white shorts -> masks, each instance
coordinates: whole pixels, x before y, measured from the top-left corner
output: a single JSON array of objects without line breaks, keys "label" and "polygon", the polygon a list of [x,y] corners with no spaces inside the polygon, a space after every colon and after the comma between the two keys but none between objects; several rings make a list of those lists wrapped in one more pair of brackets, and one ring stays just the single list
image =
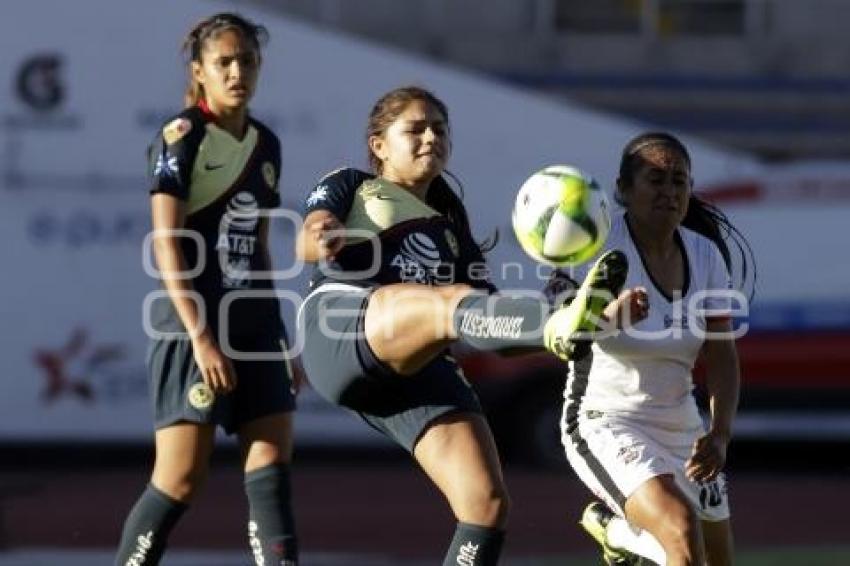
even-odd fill
[{"label": "white shorts", "polygon": [[691,454],[693,444],[704,432],[703,426],[682,430],[673,430],[620,416],[610,416],[597,411],[580,412],[576,426],[569,430],[566,419],[562,419],[562,438],[568,461],[581,480],[614,511],[623,516],[626,499],[639,487],[652,478],[660,475],[671,474],[703,521],[718,521],[728,519],[730,515],[725,476],[721,473],[711,482],[695,482],[685,476],[685,464]]}]

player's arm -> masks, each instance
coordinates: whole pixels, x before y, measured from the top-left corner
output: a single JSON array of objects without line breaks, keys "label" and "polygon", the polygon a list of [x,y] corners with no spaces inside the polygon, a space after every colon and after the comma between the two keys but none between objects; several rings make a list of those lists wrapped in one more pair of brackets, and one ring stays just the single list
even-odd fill
[{"label": "player's arm", "polygon": [[345,244],[344,223],[352,206],[357,190],[364,181],[373,176],[353,168],[344,168],[332,172],[322,178],[307,197],[303,211],[304,222],[296,238],[296,258],[311,263],[323,260],[332,260]]},{"label": "player's arm", "polygon": [[236,376],[230,361],[221,351],[210,327],[202,323],[201,310],[207,306],[192,299],[193,286],[191,280],[180,276],[188,270],[181,246],[181,237],[174,232],[185,227],[187,212],[186,203],[189,197],[192,167],[205,130],[185,116],[180,116],[169,122],[155,139],[148,152],[151,181],[150,187],[152,218],[154,232],[153,251],[163,282],[178,316],[192,339],[194,358],[205,382],[215,392],[228,392],[236,386]]},{"label": "player's arm", "polygon": [[725,463],[727,447],[731,438],[733,422],[738,406],[740,386],[740,370],[736,347],[732,334],[732,319],[727,317],[706,320],[707,332],[716,334],[724,333],[725,337],[708,339],[704,344],[701,353],[706,372],[706,386],[709,400],[710,424],[708,433],[694,444],[692,456],[686,466],[686,474],[694,480],[703,481],[713,479],[722,469]]},{"label": "player's arm", "polygon": [[211,328],[203,323],[206,317],[202,317],[201,309],[205,308],[204,304],[191,298],[194,290],[191,280],[180,275],[188,270],[186,261],[180,245],[180,237],[175,231],[184,228],[186,215],[185,203],[173,195],[165,193],[154,193],[151,197],[152,221],[154,231],[153,251],[163,284],[174,306],[178,316],[189,334],[192,342],[195,360],[205,382],[216,392],[229,392],[236,386],[236,376],[231,361],[221,352]]},{"label": "player's arm", "polygon": [[296,238],[296,257],[301,261],[312,263],[324,260],[332,260],[345,244],[344,225],[330,210],[320,209],[309,213],[305,219],[303,225]]},{"label": "player's arm", "polygon": [[180,319],[192,339],[209,330],[201,327],[204,317],[200,311],[203,307],[190,297],[194,290],[190,279],[178,275],[188,270],[180,244],[180,235],[176,232],[184,228],[186,215],[185,204],[174,196],[164,193],[158,193],[151,196],[152,223],[154,234],[152,242],[153,252],[163,284],[175,308]]}]

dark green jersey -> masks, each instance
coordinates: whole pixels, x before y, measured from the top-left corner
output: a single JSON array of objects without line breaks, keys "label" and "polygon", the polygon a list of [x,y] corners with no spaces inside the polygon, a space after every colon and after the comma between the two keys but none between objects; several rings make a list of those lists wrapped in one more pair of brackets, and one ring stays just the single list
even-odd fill
[{"label": "dark green jersey", "polygon": [[326,267],[317,268],[311,281],[312,287],[329,280],[367,286],[406,282],[434,285],[462,283],[490,291],[496,290],[489,280],[489,273],[479,248],[468,230],[460,230],[427,202],[423,202],[411,192],[390,182],[355,169],[344,168],[325,176],[307,197],[305,204],[305,216],[315,210],[329,210],[346,225],[346,243],[333,262]]},{"label": "dark green jersey", "polygon": [[[250,118],[246,134],[240,141],[217,125],[214,117],[198,105],[185,110],[166,123],[150,148],[151,193],[169,193],[185,202],[187,211],[185,229],[195,234],[195,238],[185,237],[180,239],[189,270],[203,266],[192,280],[194,288],[203,298],[207,322],[216,329],[226,321],[230,335],[261,334],[280,331],[281,325],[278,301],[273,296],[259,297],[258,292],[273,290],[272,282],[256,273],[269,270],[267,248],[260,239],[260,226],[267,221],[262,215],[263,210],[279,206],[278,182],[280,174],[280,144],[278,138],[260,122]],[[183,327],[170,300],[154,301],[152,319],[154,329],[170,332],[182,331]]]}]

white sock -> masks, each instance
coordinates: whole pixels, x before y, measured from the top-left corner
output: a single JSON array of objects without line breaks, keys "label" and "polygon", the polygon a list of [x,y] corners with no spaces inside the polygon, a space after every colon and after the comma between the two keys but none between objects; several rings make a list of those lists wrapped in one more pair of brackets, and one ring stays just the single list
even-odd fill
[{"label": "white sock", "polygon": [[664,566],[666,562],[666,555],[660,543],[647,531],[634,528],[624,519],[620,517],[613,517],[607,525],[606,534],[609,545],[618,548],[623,548],[638,555],[653,561],[660,566]]}]

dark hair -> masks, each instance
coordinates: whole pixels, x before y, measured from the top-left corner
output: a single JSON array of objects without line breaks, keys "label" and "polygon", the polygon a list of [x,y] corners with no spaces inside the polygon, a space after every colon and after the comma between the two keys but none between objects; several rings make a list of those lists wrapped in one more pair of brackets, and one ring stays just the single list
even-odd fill
[{"label": "dark hair", "polygon": [[[374,105],[369,116],[366,132],[367,148],[369,147],[368,140],[373,136],[382,136],[399,115],[414,101],[421,101],[432,106],[441,113],[446,123],[446,127],[450,131],[449,115],[447,106],[431,92],[423,88],[415,86],[404,86],[392,90],[383,95]],[[462,200],[463,188],[459,179],[448,171],[445,171],[431,182],[427,192],[427,203],[443,215],[462,233],[472,239],[470,223]],[[377,175],[382,175],[383,162],[369,149],[368,154],[369,164]],[[496,233],[478,246],[483,253],[494,247],[498,239],[498,234]],[[445,177],[449,177],[458,188],[461,196],[454,190]]]},{"label": "dark hair", "polygon": [[[226,30],[235,30],[251,43],[259,55],[261,46],[268,42],[268,31],[264,26],[256,24],[235,13],[223,12],[211,16],[199,22],[192,28],[184,39],[181,49],[187,57],[188,63],[195,62],[200,63],[202,50],[205,42]],[[186,107],[194,106],[204,95],[202,86],[195,81],[190,64],[189,73],[189,80],[184,97]]]},{"label": "dark hair", "polygon": [[[743,290],[750,288],[749,297],[753,298],[757,273],[753,251],[744,235],[738,230],[718,207],[691,194],[686,215],[681,225],[712,240],[718,247],[728,270],[732,273],[732,255],[728,242],[732,241],[737,249],[737,255],[740,259],[740,281],[738,287]],[[634,183],[634,173],[644,162],[642,154],[646,148],[661,146],[678,152],[686,161],[689,169],[691,168],[691,158],[687,149],[681,141],[671,134],[664,132],[647,132],[637,136],[629,141],[623,150],[620,163],[618,184],[629,186]],[[616,199],[621,205],[625,203],[618,189]]]}]

